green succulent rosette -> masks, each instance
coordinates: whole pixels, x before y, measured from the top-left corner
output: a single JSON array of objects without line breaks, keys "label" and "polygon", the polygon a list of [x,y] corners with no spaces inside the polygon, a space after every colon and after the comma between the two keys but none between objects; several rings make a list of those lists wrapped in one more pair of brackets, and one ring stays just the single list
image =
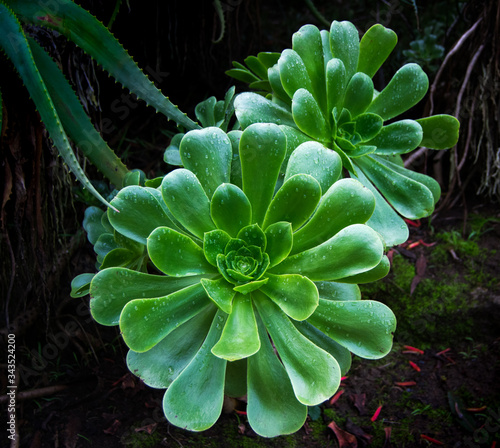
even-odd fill
[{"label": "green succulent rosette", "polygon": [[252,77],[252,85],[264,90],[264,95],[248,92],[238,95],[234,101],[236,115],[243,129],[258,121],[279,124],[289,139],[289,152],[297,145],[306,141],[316,141],[337,153],[350,176],[358,180],[373,192],[377,203],[375,211],[368,224],[381,233],[388,245],[400,244],[408,238],[408,229],[401,216],[411,219],[417,219],[431,214],[440,195],[440,185],[430,177],[404,168],[401,156],[421,146],[433,149],[446,149],[457,143],[459,123],[453,116],[438,115],[416,120],[398,118],[421,100],[428,90],[428,78],[419,65],[412,63],[406,64],[396,72],[386,87],[379,91],[374,88],[373,77],[396,45],[397,37],[393,31],[378,24],[369,29],[360,40],[358,31],[352,23],[333,21],[329,32],[308,24],[293,35],[292,48],[283,51],[273,66],[268,64],[277,57],[274,53],[263,53],[247,61],[248,69],[241,64],[226,73],[241,80],[248,80]]},{"label": "green succulent rosette", "polygon": [[[375,209],[375,196],[356,179],[340,179],[342,164],[339,156],[316,142],[303,143],[290,156],[282,186],[276,185],[287,150],[285,134],[276,124],[253,124],[232,139],[217,126],[188,132],[180,142],[180,154],[184,167],[167,174],[158,188],[131,186],[120,191],[111,203],[120,213],[108,210],[109,223],[117,232],[139,244],[145,244],[152,266],[148,273],[117,266],[101,270],[90,282],[91,312],[96,321],[104,325],[119,325],[124,340],[130,349],[127,359],[129,369],[151,387],[166,389],[163,402],[164,414],[172,424],[197,432],[212,427],[221,413],[224,395],[235,397],[246,395],[249,425],[261,436],[272,437],[297,431],[306,420],[307,406],[318,405],[334,394],[351,363],[351,353],[367,359],[378,359],[390,352],[396,321],[394,314],[384,303],[361,299],[358,283],[373,281],[386,276],[389,266],[381,236],[366,224]],[[241,174],[232,179],[231,170],[235,140],[238,145]]]}]

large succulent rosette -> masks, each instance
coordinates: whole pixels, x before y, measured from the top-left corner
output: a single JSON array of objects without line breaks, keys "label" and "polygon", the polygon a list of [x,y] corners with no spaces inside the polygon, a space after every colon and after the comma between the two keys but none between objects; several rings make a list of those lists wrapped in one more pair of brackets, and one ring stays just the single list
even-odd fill
[{"label": "large succulent rosette", "polygon": [[243,130],[254,122],[278,123],[286,134],[292,148],[303,142],[313,140],[336,152],[351,177],[357,179],[374,193],[377,205],[369,224],[382,234],[388,245],[400,244],[408,238],[408,229],[400,215],[412,219],[430,216],[440,195],[440,185],[429,176],[417,173],[403,167],[401,156],[420,146],[436,149],[450,148],[457,142],[459,123],[453,116],[438,115],[416,120],[396,118],[419,102],[428,91],[428,78],[419,65],[412,63],[406,64],[396,72],[386,87],[379,92],[375,89],[372,79],[396,45],[397,37],[393,31],[377,24],[366,32],[360,40],[358,31],[352,23],[334,21],[329,31],[306,25],[293,35],[292,48],[279,53],[263,53],[245,60],[248,68],[235,62],[236,67],[228,72],[231,76],[250,83],[250,87],[260,90],[262,94],[247,92],[237,96],[234,103],[236,115]]},{"label": "large succulent rosette", "polygon": [[[366,224],[375,208],[375,196],[357,180],[340,178],[342,164],[337,154],[312,141],[299,146],[290,156],[283,184],[275,187],[286,155],[286,137],[276,124],[255,124],[229,135],[215,127],[188,132],[181,141],[180,154],[184,167],[167,174],[158,188],[132,186],[122,189],[111,203],[120,213],[108,210],[109,223],[119,234],[146,247],[152,265],[147,273],[122,267],[106,267],[93,278],[90,288],[92,316],[103,325],[119,325],[124,340],[130,349],[127,358],[128,368],[153,388],[166,388],[163,402],[164,414],[172,424],[199,432],[213,425],[221,413],[224,395],[247,398],[247,414],[250,425],[259,435],[271,437],[296,431],[305,423],[307,406],[320,404],[334,394],[351,363],[351,352],[363,358],[376,359],[389,353],[396,321],[392,311],[382,303],[361,299],[358,283],[373,281],[385,276],[389,268],[382,237]],[[232,177],[233,147],[238,150],[241,173]]]}]

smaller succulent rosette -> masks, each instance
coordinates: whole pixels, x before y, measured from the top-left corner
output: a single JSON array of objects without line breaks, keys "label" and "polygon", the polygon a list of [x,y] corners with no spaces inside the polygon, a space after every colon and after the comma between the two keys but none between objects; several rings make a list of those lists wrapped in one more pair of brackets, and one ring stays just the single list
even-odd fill
[{"label": "smaller succulent rosette", "polygon": [[[320,404],[334,394],[351,363],[351,353],[370,359],[381,358],[390,351],[396,322],[393,312],[383,303],[361,299],[358,283],[373,281],[387,275],[389,265],[380,235],[365,224],[375,210],[375,196],[357,180],[340,178],[342,164],[338,155],[313,141],[299,146],[290,157],[282,186],[276,186],[286,153],[286,136],[276,124],[255,124],[229,135],[215,126],[186,133],[179,146],[183,167],[166,175],[158,188],[134,186],[122,189],[111,203],[121,212],[108,211],[109,222],[117,232],[145,246],[152,265],[146,273],[120,267],[105,268],[94,277],[90,286],[92,316],[103,325],[119,325],[124,339],[130,350],[127,357],[128,368],[152,387],[166,389],[163,402],[164,414],[172,424],[197,432],[212,427],[221,413],[224,395],[247,398],[247,413],[250,426],[260,435],[269,437],[296,432],[306,420],[307,406]],[[241,169],[235,177],[231,170],[234,148],[238,150]]]},{"label": "smaller succulent rosette", "polygon": [[351,177],[357,179],[373,192],[377,199],[377,206],[369,224],[383,235],[387,245],[401,244],[408,238],[408,229],[400,215],[410,219],[417,219],[431,214],[441,194],[439,184],[431,177],[411,171],[403,166],[401,155],[408,153],[420,146],[436,149],[450,148],[457,143],[459,124],[454,116],[438,115],[415,120],[399,117],[423,99],[428,89],[428,77],[418,64],[409,63],[400,68],[381,91],[376,90],[372,79],[396,45],[397,37],[393,31],[379,24],[373,26],[361,38],[353,23],[333,21],[330,30],[320,30],[313,25],[306,25],[293,35],[292,48],[279,53],[263,53],[245,60],[249,68],[239,64],[226,73],[259,89],[260,93],[245,92],[235,98],[235,113],[243,130],[252,123],[263,122],[279,124],[286,133],[292,147],[306,141],[318,141],[338,154]]}]

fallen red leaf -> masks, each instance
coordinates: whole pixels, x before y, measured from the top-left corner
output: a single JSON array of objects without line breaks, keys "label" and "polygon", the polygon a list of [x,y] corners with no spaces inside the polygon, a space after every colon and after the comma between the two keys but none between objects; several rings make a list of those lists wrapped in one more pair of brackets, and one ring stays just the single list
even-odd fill
[{"label": "fallen red leaf", "polygon": [[342,389],[343,390],[339,390],[330,400],[329,404],[331,405],[335,404],[338,399],[342,396],[345,391]]},{"label": "fallen red leaf", "polygon": [[398,386],[404,387],[415,386],[417,383],[414,381],[409,381],[405,382],[395,382],[394,384]]},{"label": "fallen red leaf", "polygon": [[476,412],[481,412],[487,409],[487,406],[481,406],[483,407],[475,408],[466,408],[466,411],[475,413]]},{"label": "fallen red leaf", "polygon": [[380,405],[375,412],[371,418],[371,421],[374,422],[376,421],[380,413],[383,406],[381,405]]},{"label": "fallen red leaf", "polygon": [[437,445],[441,445],[440,446],[444,445],[444,443],[438,440],[423,434],[421,434],[420,437],[421,439],[426,440]]},{"label": "fallen red leaf", "polygon": [[413,227],[420,227],[421,225],[420,219],[415,221],[405,218],[404,217],[404,221],[408,224]]},{"label": "fallen red leaf", "polygon": [[437,242],[430,243],[426,243],[422,240],[421,239],[419,240],[420,244],[421,244],[426,247],[431,247],[437,244]]},{"label": "fallen red leaf", "polygon": [[418,372],[422,371],[421,370],[419,366],[415,363],[411,361],[409,361],[410,366],[415,370]]},{"label": "fallen red leaf", "polygon": [[418,348],[412,346],[406,345],[404,345],[404,348],[411,352],[419,354],[424,354],[424,351]]},{"label": "fallen red leaf", "polygon": [[357,448],[358,445],[356,437],[352,434],[345,431],[336,425],[336,424],[333,420],[328,426],[335,434],[338,440],[339,444],[339,448]]}]

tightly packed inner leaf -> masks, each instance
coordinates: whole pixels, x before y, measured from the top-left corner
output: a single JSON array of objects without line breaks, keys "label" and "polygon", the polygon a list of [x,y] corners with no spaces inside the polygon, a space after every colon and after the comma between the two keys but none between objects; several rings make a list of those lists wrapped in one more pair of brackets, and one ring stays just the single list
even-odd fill
[{"label": "tightly packed inner leaf", "polygon": [[[100,272],[93,278],[90,289],[92,313],[98,321],[108,325],[119,324],[125,341],[131,350],[127,358],[129,367],[148,384],[167,389],[164,401],[164,413],[172,423],[199,432],[212,425],[220,415],[223,394],[248,395],[248,420],[257,433],[269,437],[297,430],[304,422],[307,405],[317,405],[330,397],[338,388],[341,376],[350,366],[350,351],[368,358],[384,357],[392,343],[395,319],[390,309],[381,303],[361,301],[354,279],[376,280],[386,275],[388,267],[384,243],[379,234],[366,225],[375,207],[374,195],[357,180],[339,179],[342,165],[340,156],[317,143],[299,145],[289,157],[290,162],[283,182],[279,181],[287,149],[287,136],[277,124],[252,124],[239,137],[238,155],[241,165],[241,187],[231,183],[228,169],[229,139],[219,128],[209,128],[187,132],[180,144],[182,157],[198,153],[197,159],[190,161],[196,169],[182,168],[167,174],[158,188],[128,187],[120,191],[112,202],[120,205],[120,213],[108,210],[109,224],[132,240],[145,241],[150,265],[148,271],[140,273],[123,268],[111,267]],[[291,410],[285,422],[282,405]],[[220,154],[207,157],[199,155],[220,150]],[[325,157],[325,163],[307,164]],[[264,393],[278,386],[279,393]]]}]

